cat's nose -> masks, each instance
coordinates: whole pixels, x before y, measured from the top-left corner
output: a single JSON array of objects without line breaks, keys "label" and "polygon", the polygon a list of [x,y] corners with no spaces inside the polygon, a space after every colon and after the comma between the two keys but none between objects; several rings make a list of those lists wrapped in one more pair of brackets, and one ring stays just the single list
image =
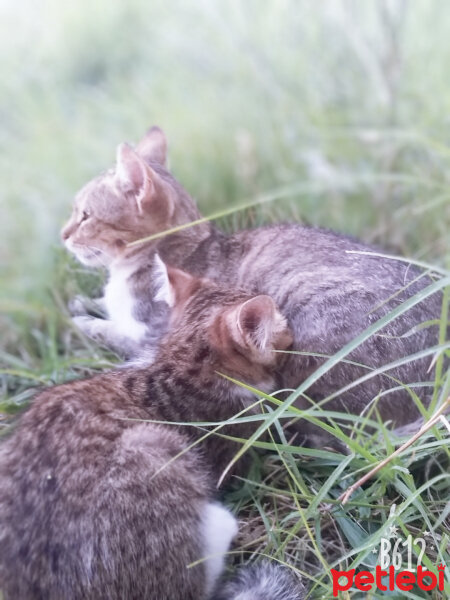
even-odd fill
[{"label": "cat's nose", "polygon": [[61,237],[63,241],[66,241],[70,236],[72,232],[72,227],[68,225],[64,227],[61,232]]}]

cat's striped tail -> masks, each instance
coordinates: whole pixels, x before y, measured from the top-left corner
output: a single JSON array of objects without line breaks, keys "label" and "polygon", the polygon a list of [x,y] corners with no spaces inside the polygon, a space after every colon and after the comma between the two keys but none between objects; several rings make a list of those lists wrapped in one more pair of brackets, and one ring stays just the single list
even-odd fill
[{"label": "cat's striped tail", "polygon": [[297,576],[290,569],[279,564],[267,561],[263,561],[254,565],[242,567],[233,578],[222,586],[211,598],[211,600],[303,600],[306,595],[306,591],[305,587]]}]

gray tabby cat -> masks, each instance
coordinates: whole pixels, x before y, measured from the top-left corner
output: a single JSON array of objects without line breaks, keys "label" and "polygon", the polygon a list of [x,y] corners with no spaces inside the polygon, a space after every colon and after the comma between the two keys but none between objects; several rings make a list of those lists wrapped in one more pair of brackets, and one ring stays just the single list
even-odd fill
[{"label": "gray tabby cat", "polygon": [[[151,241],[129,247],[127,243],[188,223],[201,217],[194,202],[166,170],[166,141],[160,129],[152,128],[135,149],[123,144],[118,148],[116,169],[91,181],[77,196],[73,214],[63,233],[66,244],[81,260],[86,248],[96,249],[90,264],[97,265],[114,251],[117,262],[131,252],[143,262],[151,260],[157,248],[164,260],[191,273],[272,297],[286,317],[294,335],[294,349],[310,355],[291,355],[279,377],[280,388],[296,388],[326,360],[317,355],[331,355],[380,318],[431,283],[433,279],[408,263],[366,254],[374,249],[351,238],[326,230],[298,225],[272,225],[227,236],[210,223],[204,222]],[[437,344],[442,293],[435,293],[396,319],[349,354],[346,361],[336,365],[307,390],[308,397],[317,403],[373,370]],[[329,409],[359,414],[375,404],[382,418],[401,425],[413,420],[419,415],[409,393],[401,384],[411,385],[425,404],[429,398],[426,383],[432,379],[431,356],[415,360],[410,360],[341,393],[325,406]],[[129,318],[124,311],[111,315],[115,327]],[[98,325],[88,317],[82,327],[88,334]],[[299,424],[302,434],[311,435],[314,430],[304,421]],[[306,396],[296,400],[296,406],[301,409],[311,405]],[[127,281],[123,280],[121,294],[130,293]],[[102,216],[106,212],[118,216],[116,221]],[[144,325],[151,330],[153,326],[150,319]],[[417,327],[430,321],[427,327]]]},{"label": "gray tabby cat", "polygon": [[[224,585],[217,583],[229,545],[237,530],[235,518],[214,499],[214,491],[221,472],[239,446],[213,434],[191,448],[205,432],[203,428],[153,423],[227,420],[255,401],[251,394],[220,376],[217,371],[269,388],[273,386],[273,371],[283,357],[272,350],[288,348],[293,338],[270,297],[227,290],[172,269],[169,284],[160,291],[161,300],[171,304],[171,330],[160,349],[154,365],[144,368],[130,367],[51,388],[38,395],[10,438],[0,446],[0,587],[6,600],[201,600],[209,598],[260,600],[303,600],[304,586],[287,570],[267,564],[251,569],[251,582],[243,571],[237,580]],[[226,426],[223,432],[243,438],[252,433],[254,424],[244,423]],[[165,271],[160,279],[169,281]]]},{"label": "gray tabby cat", "polygon": [[[152,194],[152,208],[160,206],[160,215],[154,219],[157,227],[164,227],[167,217],[167,203],[169,198],[178,203],[182,200],[184,193],[180,186],[160,180],[154,184],[149,180],[142,181],[143,193],[138,195],[134,194],[129,176],[136,178],[139,172],[122,171],[120,166],[125,165],[129,149],[124,145],[118,147],[116,171],[110,170],[86,185],[76,197],[72,217],[62,231],[62,236],[68,249],[84,264],[88,266],[108,268],[109,278],[103,297],[91,303],[80,297],[71,302],[71,311],[75,315],[74,322],[85,334],[127,359],[145,356],[146,360],[151,360],[158,341],[166,330],[167,318],[167,307],[158,297],[156,291],[165,284],[158,279],[164,271],[155,260],[155,251],[148,252],[146,248],[128,248],[128,244],[148,234],[147,214],[150,209],[146,195]],[[155,150],[155,169],[161,169],[159,161],[163,160],[164,139],[157,129],[153,134],[159,143]],[[89,307],[93,313],[107,312],[108,319],[96,318],[87,314]],[[186,211],[183,218],[192,219],[193,212]]]}]

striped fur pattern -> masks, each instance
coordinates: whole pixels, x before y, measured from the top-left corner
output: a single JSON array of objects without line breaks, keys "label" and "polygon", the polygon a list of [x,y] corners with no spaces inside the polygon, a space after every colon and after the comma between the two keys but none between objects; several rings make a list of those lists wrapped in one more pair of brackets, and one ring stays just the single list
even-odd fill
[{"label": "striped fur pattern", "polygon": [[[268,386],[282,356],[272,351],[289,347],[292,340],[285,321],[269,298],[230,291],[172,270],[170,276],[172,315],[169,332],[153,365],[141,368],[129,367],[47,389],[38,395],[9,438],[0,447],[0,586],[6,600],[101,600],[149,600],[205,600],[221,571],[225,554],[236,531],[235,519],[214,501],[217,481],[239,446],[213,434],[191,448],[205,433],[205,427],[195,427],[195,422],[228,420],[255,400],[217,372],[233,376],[247,372],[250,383]],[[245,439],[254,430],[255,424],[245,423],[226,426],[222,431]],[[160,422],[193,423],[191,427]]]},{"label": "striped fur pattern", "polygon": [[[109,276],[103,297],[97,300],[106,313],[106,318],[101,318],[90,309],[87,299],[81,298],[69,305],[76,325],[85,335],[115,352],[126,360],[153,361],[156,344],[165,333],[168,317],[167,307],[159,298],[159,292],[164,283],[159,276],[161,269],[155,257],[154,244],[145,244],[129,248],[130,243],[175,224],[198,218],[199,214],[186,192],[164,168],[163,133],[154,127],[139,148],[145,155],[147,162],[135,160],[136,155],[126,143],[118,146],[116,166],[91,181],[80,190],[75,199],[71,217],[62,230],[61,236],[67,249],[82,263],[88,266],[107,268]],[[185,246],[182,251],[188,254],[193,250]]]},{"label": "striped fur pattern", "polygon": [[[268,226],[227,236],[208,223],[201,223],[160,239],[146,247],[147,253],[157,250],[166,262],[201,277],[206,277],[231,287],[241,287],[251,292],[271,296],[287,319],[294,336],[294,349],[307,355],[292,355],[285,363],[278,380],[279,388],[295,388],[318,368],[326,360],[317,355],[332,355],[381,317],[430,284],[433,278],[406,262],[374,256],[374,249],[351,238],[326,230],[290,224]],[[438,343],[438,321],[441,312],[442,294],[436,293],[402,315],[358,347],[347,358],[348,362],[340,362],[308,389],[308,396],[317,403],[371,371],[392,362],[400,360]],[[375,406],[383,419],[399,426],[418,418],[418,412],[410,395],[401,384],[418,384],[415,391],[426,404],[430,398],[430,387],[422,385],[433,380],[432,355],[413,360],[406,359],[405,363],[337,395],[326,405],[328,409],[360,414]],[[155,176],[153,154],[158,147],[159,157],[166,156],[166,142],[160,129],[157,137],[151,130],[128,157],[130,162],[149,169],[147,177],[165,182],[169,176],[161,167]],[[192,199],[184,192],[168,203],[173,215],[164,222],[164,229],[198,218],[198,212]],[[297,429],[299,436],[321,446],[327,440],[322,432],[300,420]],[[146,234],[155,232],[161,222],[158,209],[148,213]],[[309,406],[308,399],[300,398],[295,402],[298,408]],[[126,193],[139,197],[140,189],[138,185]]]}]

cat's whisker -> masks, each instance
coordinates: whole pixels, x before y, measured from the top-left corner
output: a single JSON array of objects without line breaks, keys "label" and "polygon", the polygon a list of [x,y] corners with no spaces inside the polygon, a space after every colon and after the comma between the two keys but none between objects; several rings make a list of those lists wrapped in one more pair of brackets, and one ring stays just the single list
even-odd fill
[{"label": "cat's whisker", "polygon": [[84,254],[85,250],[91,253],[87,258],[94,256],[100,263],[102,267],[108,268],[109,262],[106,257],[108,256],[106,252],[102,249],[96,246],[89,245],[80,243],[72,242],[72,246],[75,252],[80,251]]},{"label": "cat's whisker", "polygon": [[102,249],[95,246],[87,246],[85,247],[94,252],[96,256],[105,268],[106,267],[107,267],[109,261],[103,257],[107,257],[107,253]]}]

